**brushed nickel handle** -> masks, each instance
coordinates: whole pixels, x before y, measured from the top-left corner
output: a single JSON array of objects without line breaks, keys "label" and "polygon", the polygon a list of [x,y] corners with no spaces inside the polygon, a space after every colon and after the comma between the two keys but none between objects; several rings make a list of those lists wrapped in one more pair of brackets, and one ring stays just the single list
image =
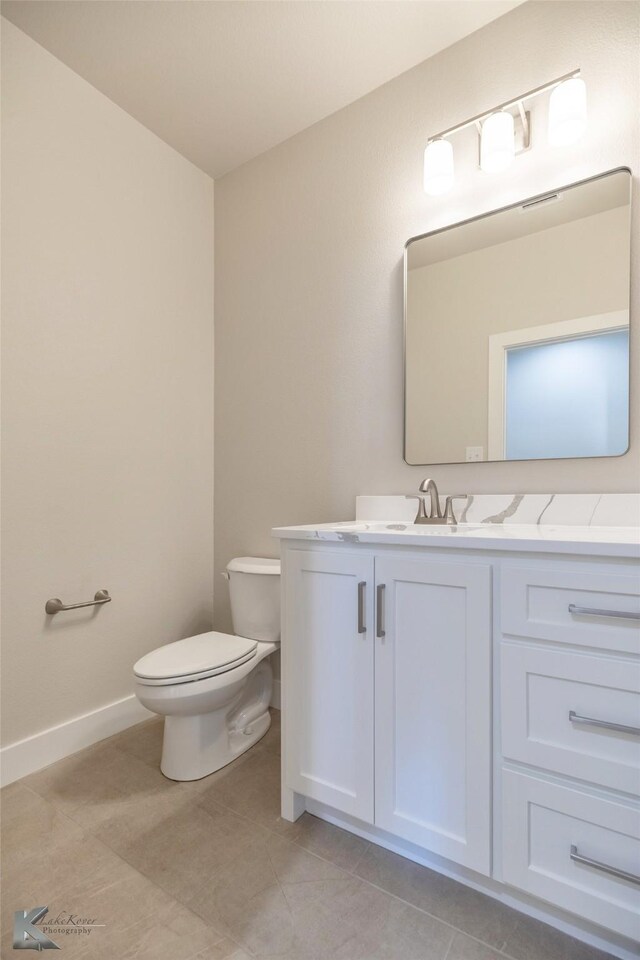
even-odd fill
[{"label": "brushed nickel handle", "polygon": [[360,581],[358,584],[358,633],[361,634],[366,633],[365,614],[365,605],[366,581]]},{"label": "brushed nickel handle", "polygon": [[405,495],[405,499],[414,499],[418,501],[418,507],[416,517],[413,523],[417,523],[427,519],[426,505],[424,496],[416,495]]},{"label": "brushed nickel handle", "polygon": [[459,499],[468,500],[468,494],[457,494],[455,495],[446,495],[444,516],[448,524],[457,525],[458,522],[453,507],[453,501]]},{"label": "brushed nickel handle", "polygon": [[580,854],[576,845],[571,845],[570,850],[570,859],[575,862],[588,866],[619,879],[638,885],[640,885],[640,876],[622,870],[616,867],[607,864],[584,856]]},{"label": "brushed nickel handle", "polygon": [[383,639],[386,635],[384,627],[384,598],[385,584],[378,584],[376,592],[376,636]]},{"label": "brushed nickel handle", "polygon": [[58,598],[53,598],[48,600],[45,605],[46,614],[53,615],[59,612],[86,607],[101,605],[112,601],[112,599],[106,589],[102,589],[97,591],[92,601],[82,602],[69,604],[65,604]]},{"label": "brushed nickel handle", "polygon": [[633,620],[640,620],[640,612],[638,613],[623,611],[617,611],[586,607],[569,604],[568,609],[569,613],[578,615],[624,619]]},{"label": "brushed nickel handle", "polygon": [[636,736],[640,736],[640,727],[632,726],[605,720],[583,716],[578,714],[573,711],[569,711],[569,720],[573,723],[583,723],[602,728],[624,733],[628,733]]}]

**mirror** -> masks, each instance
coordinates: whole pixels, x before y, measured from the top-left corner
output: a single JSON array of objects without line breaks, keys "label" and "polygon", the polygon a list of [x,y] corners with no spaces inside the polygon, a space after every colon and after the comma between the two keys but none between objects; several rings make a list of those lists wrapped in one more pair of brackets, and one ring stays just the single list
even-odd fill
[{"label": "mirror", "polygon": [[445,229],[409,240],[405,249],[405,461],[415,465],[464,462],[618,456],[628,451],[629,435],[630,171],[618,170]]}]

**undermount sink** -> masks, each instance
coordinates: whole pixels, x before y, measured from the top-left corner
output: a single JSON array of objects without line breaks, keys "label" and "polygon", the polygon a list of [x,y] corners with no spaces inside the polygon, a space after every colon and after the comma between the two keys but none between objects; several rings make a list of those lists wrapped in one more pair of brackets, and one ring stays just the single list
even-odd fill
[{"label": "undermount sink", "polygon": [[465,523],[451,524],[416,524],[411,522],[393,521],[378,521],[345,523],[335,524],[336,533],[387,532],[405,532],[413,534],[442,533],[447,531],[454,532],[471,532],[491,528],[495,524],[469,524]]}]

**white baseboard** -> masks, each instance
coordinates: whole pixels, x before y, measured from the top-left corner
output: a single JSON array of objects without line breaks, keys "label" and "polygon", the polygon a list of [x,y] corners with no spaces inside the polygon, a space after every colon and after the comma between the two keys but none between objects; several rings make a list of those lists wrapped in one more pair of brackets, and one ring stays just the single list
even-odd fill
[{"label": "white baseboard", "polygon": [[281,681],[278,679],[273,679],[273,685],[270,706],[276,709],[281,710]]},{"label": "white baseboard", "polygon": [[134,694],[38,733],[0,749],[0,785],[4,786],[110,736],[153,716],[140,703]]}]

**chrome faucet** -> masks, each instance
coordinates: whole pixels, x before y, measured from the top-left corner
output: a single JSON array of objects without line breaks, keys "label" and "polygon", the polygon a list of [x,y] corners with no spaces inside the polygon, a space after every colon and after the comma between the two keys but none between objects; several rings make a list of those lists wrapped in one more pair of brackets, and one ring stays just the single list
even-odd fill
[{"label": "chrome faucet", "polygon": [[[455,525],[458,523],[453,508],[453,500],[458,499],[467,499],[467,495],[450,495],[445,498],[445,504],[444,513],[441,509],[439,493],[435,481],[429,478],[422,481],[419,489],[423,495],[407,495],[405,499],[418,499],[418,508],[414,523],[421,524]],[[427,511],[426,500],[428,494],[430,501],[428,513]]]}]

